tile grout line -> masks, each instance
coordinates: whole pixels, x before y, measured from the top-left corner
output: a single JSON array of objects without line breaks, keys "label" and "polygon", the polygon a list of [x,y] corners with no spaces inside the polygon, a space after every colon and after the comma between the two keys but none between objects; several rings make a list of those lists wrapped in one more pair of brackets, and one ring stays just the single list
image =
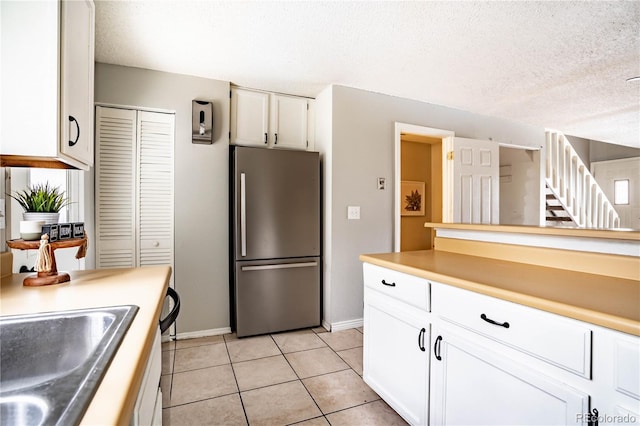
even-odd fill
[{"label": "tile grout line", "polygon": [[[324,346],[316,348],[303,349],[298,351],[285,352],[278,344],[273,334],[269,334],[271,341],[275,344],[279,354],[266,356],[240,361],[234,363],[231,358],[230,352],[228,347],[229,341],[223,337],[221,342],[211,342],[178,349],[176,342],[172,342],[176,345],[167,352],[173,352],[173,361],[171,369],[171,380],[169,394],[170,402],[173,390],[173,380],[176,373],[175,368],[177,351],[185,349],[195,348],[223,343],[227,354],[236,385],[237,391],[231,393],[189,402],[167,407],[167,409],[183,406],[212,399],[238,394],[247,426],[250,425],[247,413],[242,396],[234,366],[236,364],[279,356],[283,357],[294,374],[296,379],[291,380],[275,384],[276,385],[298,381],[302,384],[305,390],[316,406],[321,414],[317,416],[294,423],[291,425],[322,417],[330,425],[327,415],[324,413],[298,373],[293,367],[286,355],[291,354],[305,352],[329,347],[334,354],[346,365],[346,368],[339,370],[316,375],[304,378],[308,379],[322,376],[338,372],[352,370],[358,377],[363,378],[338,352],[323,339],[318,335],[326,332],[319,333],[312,329],[310,329],[317,338],[321,340]],[[332,414],[368,404],[378,400],[366,402],[349,407],[344,408],[327,414]],[[188,370],[178,373],[181,373],[225,365],[227,363],[214,366],[210,366]],[[340,349],[340,351],[346,351],[363,347],[363,345],[356,346]],[[252,389],[246,390],[246,392],[264,388],[275,385],[266,385]],[[364,333],[356,328],[356,329],[362,336]]]},{"label": "tile grout line", "polygon": [[238,391],[237,393],[240,400],[241,405],[246,423],[249,425],[249,421],[244,402],[242,396],[237,378],[229,350],[227,341],[223,336],[223,341],[225,345],[226,352],[229,359],[231,369]]},{"label": "tile grout line", "polygon": [[[283,357],[287,363],[298,379],[297,379],[303,387],[307,393],[318,409],[324,419],[329,422],[324,413],[313,396],[300,377],[298,373],[295,369],[291,364],[289,360],[281,349],[272,337],[276,345],[282,354]],[[312,330],[315,336],[326,344],[326,342],[317,336],[316,332]],[[311,419],[305,419],[300,421],[306,421]],[[312,418],[318,418],[318,416]],[[299,423],[301,422],[296,422]]]}]

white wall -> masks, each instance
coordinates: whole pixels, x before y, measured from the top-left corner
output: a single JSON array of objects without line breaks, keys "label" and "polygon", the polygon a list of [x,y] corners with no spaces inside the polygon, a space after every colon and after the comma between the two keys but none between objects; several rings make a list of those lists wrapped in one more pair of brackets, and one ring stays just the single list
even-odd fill
[{"label": "white wall", "polygon": [[[224,328],[229,327],[228,220],[228,168],[229,96],[230,86],[229,82],[98,63],[95,69],[95,102],[174,110],[176,115],[175,162],[175,286],[181,297],[181,311],[177,323],[177,332],[182,333]],[[213,101],[214,115],[214,145],[200,145],[191,143],[191,107],[193,99]]]},{"label": "white wall", "polygon": [[[526,150],[515,148],[500,147],[499,153],[501,170],[500,177],[500,218],[499,223],[503,225],[529,225],[536,226],[540,225],[542,211],[540,196],[541,187],[540,151]],[[502,169],[505,165],[509,169]],[[508,173],[502,172],[507,170]]]},{"label": "white wall", "polygon": [[[499,142],[536,147],[543,145],[545,140],[544,129],[520,124],[501,119],[482,116],[454,109],[342,86],[333,86],[322,92],[331,91],[332,136],[330,142],[325,140],[317,146],[323,150],[324,157],[329,157],[325,191],[325,198],[331,200],[332,206],[324,206],[329,217],[325,217],[326,251],[330,253],[330,265],[325,270],[324,285],[330,287],[324,291],[330,296],[325,301],[325,309],[332,324],[354,321],[362,318],[363,303],[362,268],[358,256],[363,253],[389,252],[393,250],[393,207],[394,121],[454,131],[456,136],[479,139],[492,139]],[[361,205],[361,220],[347,220],[346,212],[349,205]],[[376,187],[377,177],[386,177],[388,190],[380,191]],[[328,112],[318,110],[318,121]]]}]

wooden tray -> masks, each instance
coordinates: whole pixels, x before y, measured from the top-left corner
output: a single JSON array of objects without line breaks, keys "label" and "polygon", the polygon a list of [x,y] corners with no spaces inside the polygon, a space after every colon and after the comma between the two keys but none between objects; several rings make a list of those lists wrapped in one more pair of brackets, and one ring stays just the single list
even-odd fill
[{"label": "wooden tray", "polygon": [[[50,272],[37,272],[37,274],[26,277],[23,282],[23,286],[42,286],[62,283],[70,281],[70,277],[68,273],[62,272],[58,273],[55,256],[55,250],[59,248],[64,248],[79,247],[87,242],[87,237],[76,238],[61,240],[50,242],[52,262],[52,268]],[[7,245],[12,249],[27,250],[38,250],[40,246],[40,240],[27,241],[20,239],[16,239],[7,241]]]}]

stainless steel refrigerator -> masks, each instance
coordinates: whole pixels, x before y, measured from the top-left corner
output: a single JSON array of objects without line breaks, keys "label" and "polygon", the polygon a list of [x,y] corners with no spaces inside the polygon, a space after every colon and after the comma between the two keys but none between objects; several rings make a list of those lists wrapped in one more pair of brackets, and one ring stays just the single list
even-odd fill
[{"label": "stainless steel refrigerator", "polygon": [[319,154],[315,152],[232,146],[230,150],[230,224],[232,232],[230,236],[230,281],[232,326],[239,337],[276,332],[320,325],[321,277],[321,260],[320,165]]}]

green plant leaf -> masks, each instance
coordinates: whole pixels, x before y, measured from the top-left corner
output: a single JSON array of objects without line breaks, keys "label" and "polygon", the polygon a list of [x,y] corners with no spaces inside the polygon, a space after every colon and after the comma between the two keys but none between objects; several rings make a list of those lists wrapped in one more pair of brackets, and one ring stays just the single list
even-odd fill
[{"label": "green plant leaf", "polygon": [[8,196],[17,201],[26,212],[51,212],[56,213],[71,203],[69,199],[65,197],[65,192],[59,189],[59,187],[51,187],[48,182],[43,184],[38,184],[31,186],[25,190],[13,192],[15,193]]}]

